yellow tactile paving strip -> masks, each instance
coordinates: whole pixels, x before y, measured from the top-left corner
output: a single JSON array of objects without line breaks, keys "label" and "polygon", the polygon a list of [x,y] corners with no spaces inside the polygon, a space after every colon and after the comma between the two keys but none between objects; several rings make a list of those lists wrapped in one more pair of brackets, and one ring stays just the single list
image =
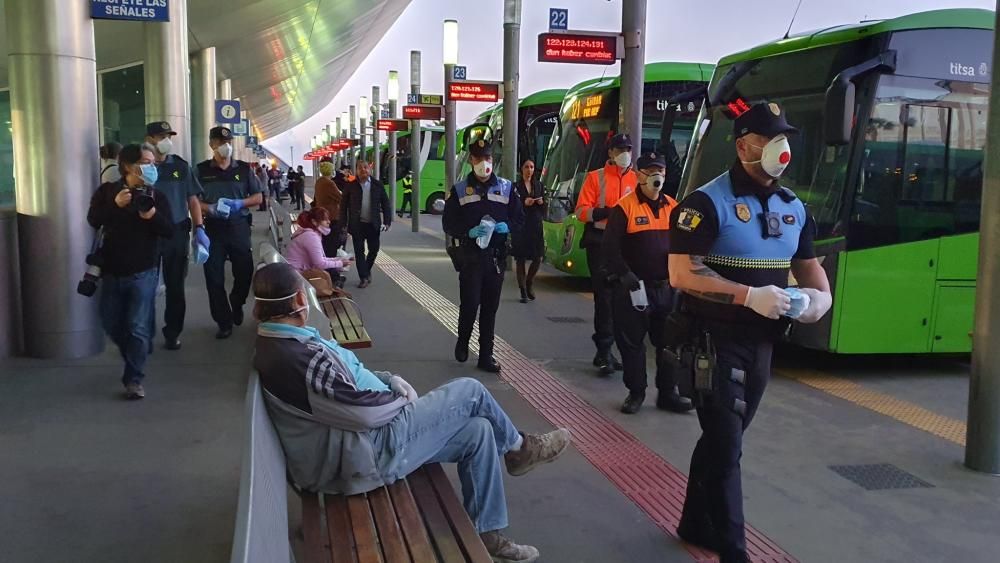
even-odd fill
[{"label": "yellow tactile paving strip", "polygon": [[877,391],[872,390],[848,380],[815,371],[786,369],[776,370],[777,374],[796,381],[857,405],[962,446],[966,445],[966,423],[961,421],[940,415],[917,405]]}]

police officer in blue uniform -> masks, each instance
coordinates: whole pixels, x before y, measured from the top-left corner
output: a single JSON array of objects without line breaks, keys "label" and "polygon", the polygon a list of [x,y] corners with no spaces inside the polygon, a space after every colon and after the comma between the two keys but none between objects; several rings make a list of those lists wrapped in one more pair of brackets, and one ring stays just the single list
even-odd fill
[{"label": "police officer in blue uniform", "polygon": [[[442,219],[444,231],[457,242],[457,247],[449,249],[459,271],[460,296],[459,335],[455,350],[456,361],[464,362],[468,359],[470,339],[478,310],[479,318],[479,350],[478,369],[494,373],[500,372],[500,366],[493,355],[495,322],[504,278],[510,233],[519,229],[523,223],[524,213],[518,195],[511,182],[494,174],[492,164],[492,148],[486,131],[479,139],[467,142],[473,171],[453,187],[446,201]],[[480,223],[488,215],[497,223],[486,248],[480,248],[476,239],[486,234],[487,229]]]},{"label": "police officer in blue uniform", "polygon": [[155,147],[156,164],[158,175],[155,188],[165,194],[170,203],[173,236],[161,243],[161,270],[166,291],[163,333],[166,349],[177,350],[181,347],[179,337],[182,332],[186,310],[185,281],[188,271],[189,247],[198,255],[199,247],[207,251],[210,246],[208,237],[204,229],[200,199],[203,190],[195,177],[190,164],[181,157],[172,153],[173,147],[172,138],[177,134],[166,120],[147,123],[145,142]]},{"label": "police officer in blue uniform", "polygon": [[[686,499],[677,534],[685,541],[719,552],[722,563],[747,561],[740,468],[743,434],[754,417],[770,375],[772,343],[783,334],[791,318],[804,323],[817,322],[833,304],[828,280],[814,253],[813,242],[815,227],[803,204],[792,191],[781,186],[778,180],[793,157],[786,135],[796,133],[777,104],[763,102],[736,118],[734,127],[737,160],[729,170],[685,198],[674,211],[670,230],[669,273],[672,285],[683,292],[680,316],[688,322],[688,338],[694,350],[691,374],[697,395],[698,417],[703,432],[692,455]],[[799,288],[787,289],[789,270],[794,275]]]},{"label": "police officer in blue uniform", "polygon": [[[213,150],[213,158],[198,164],[196,175],[204,190],[201,203],[205,226],[211,243],[209,256],[204,268],[212,318],[219,327],[216,338],[223,339],[231,336],[234,325],[239,326],[243,320],[243,306],[249,293],[253,271],[251,243],[250,207],[261,205],[264,190],[256,179],[248,163],[232,158],[232,131],[222,126],[210,129],[210,146]],[[233,287],[227,297],[225,286],[225,263],[227,259],[232,263]]]}]

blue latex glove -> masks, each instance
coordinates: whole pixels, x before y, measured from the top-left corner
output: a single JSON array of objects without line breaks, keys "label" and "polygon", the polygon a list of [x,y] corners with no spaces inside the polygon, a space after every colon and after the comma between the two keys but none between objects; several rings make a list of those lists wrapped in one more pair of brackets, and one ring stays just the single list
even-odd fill
[{"label": "blue latex glove", "polygon": [[486,235],[488,231],[487,227],[480,224],[473,228],[468,232],[469,238],[475,239]]},{"label": "blue latex glove", "polygon": [[499,234],[509,234],[510,232],[509,225],[505,222],[498,222],[495,227],[495,232]]},{"label": "blue latex glove", "polygon": [[244,207],[244,203],[242,199],[221,198],[217,201],[223,202],[230,208],[231,212],[239,212]]},{"label": "blue latex glove", "polygon": [[194,235],[192,241],[192,254],[194,262],[198,265],[202,265],[206,263],[208,259],[210,247],[210,241],[203,227],[200,227],[195,229]]}]

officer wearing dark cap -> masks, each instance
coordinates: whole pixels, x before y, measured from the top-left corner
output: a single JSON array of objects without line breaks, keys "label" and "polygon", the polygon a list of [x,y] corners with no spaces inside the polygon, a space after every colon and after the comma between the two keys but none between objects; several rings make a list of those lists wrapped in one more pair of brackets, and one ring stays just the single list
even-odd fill
[{"label": "officer wearing dark cap", "polygon": [[[504,278],[509,234],[519,229],[524,221],[523,208],[511,181],[494,175],[492,163],[492,146],[486,132],[480,139],[465,143],[469,148],[470,160],[473,170],[453,187],[446,201],[442,219],[443,230],[457,241],[458,247],[454,249],[455,265],[459,269],[460,309],[455,357],[458,362],[465,362],[468,358],[470,340],[478,311],[479,319],[479,351],[478,368],[488,372],[500,372],[500,366],[493,354],[495,322]],[[488,229],[480,223],[488,215],[496,224],[484,249],[478,245],[477,239],[488,235]]]},{"label": "officer wearing dark cap", "polygon": [[608,141],[608,159],[605,166],[587,174],[579,195],[575,211],[577,219],[586,224],[580,245],[585,249],[594,293],[594,334],[592,338],[597,349],[593,363],[601,375],[608,376],[623,367],[611,350],[614,339],[612,308],[612,290],[606,284],[607,274],[604,268],[601,245],[608,217],[621,198],[635,191],[637,179],[632,167],[632,141],[627,134],[616,134]]},{"label": "officer wearing dark cap", "polygon": [[156,121],[147,124],[145,141],[154,148],[158,177],[155,188],[165,194],[170,203],[174,235],[161,243],[161,268],[165,289],[165,307],[163,333],[166,349],[177,350],[181,347],[179,336],[182,332],[186,310],[185,281],[188,269],[189,249],[193,250],[195,256],[206,254],[210,246],[209,239],[204,229],[200,199],[203,191],[188,162],[173,153],[172,137],[178,135],[167,121]]},{"label": "officer wearing dark cap", "polygon": [[621,408],[622,413],[631,414],[638,412],[644,400],[647,384],[645,339],[647,334],[656,352],[656,386],[658,390],[657,408],[684,413],[694,408],[691,401],[680,395],[675,379],[673,365],[665,354],[667,344],[665,333],[667,318],[673,307],[673,290],[669,284],[667,264],[669,245],[669,216],[677,203],[672,197],[661,193],[666,181],[666,163],[663,156],[649,152],[638,157],[635,168],[638,189],[620,199],[612,211],[605,230],[602,245],[608,284],[613,289],[612,305],[615,340],[622,357],[624,382],[629,394]]},{"label": "officer wearing dark cap", "polygon": [[[222,339],[231,336],[234,325],[241,325],[244,317],[242,309],[250,290],[253,267],[251,247],[250,207],[260,205],[263,199],[263,188],[256,179],[248,163],[232,158],[232,131],[222,126],[211,128],[209,136],[214,158],[197,164],[197,177],[204,190],[201,203],[208,235],[212,242],[208,259],[204,266],[205,276],[212,316],[219,329],[215,337]],[[233,287],[227,296],[225,286],[225,263],[228,258],[232,265]]]},{"label": "officer wearing dark cap", "polygon": [[[833,304],[828,280],[813,251],[814,224],[804,205],[791,190],[781,186],[778,180],[793,158],[786,135],[798,132],[787,121],[779,104],[762,102],[736,118],[734,128],[737,160],[731,169],[687,196],[676,208],[671,219],[669,269],[671,285],[683,292],[679,325],[690,326],[686,344],[695,352],[691,375],[698,402],[698,418],[703,432],[693,453],[684,508],[677,532],[683,540],[718,552],[722,563],[747,561],[740,470],[742,438],[760,403],[770,374],[773,342],[785,331],[791,318],[804,323],[817,322]],[[794,275],[800,287],[786,290],[790,272]]]}]

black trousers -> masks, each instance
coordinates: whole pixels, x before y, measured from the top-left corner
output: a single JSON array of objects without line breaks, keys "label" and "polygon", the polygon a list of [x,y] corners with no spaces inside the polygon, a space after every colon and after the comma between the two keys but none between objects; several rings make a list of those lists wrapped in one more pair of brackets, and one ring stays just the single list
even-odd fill
[{"label": "black trousers", "polygon": [[[402,196],[402,202],[400,207],[398,211],[400,213],[407,213],[407,208],[411,206],[412,192],[404,192]],[[411,211],[412,214],[412,208]]]},{"label": "black trousers", "polygon": [[714,536],[722,547],[721,561],[740,561],[746,549],[740,464],[743,434],[750,424],[760,403],[770,376],[773,344],[769,341],[751,339],[744,333],[736,334],[710,328],[717,354],[716,373],[716,391],[705,399],[697,411],[702,433],[693,452],[686,496],[680,525],[698,530],[701,534]]},{"label": "black trousers", "polygon": [[460,295],[460,306],[458,328],[458,340],[466,343],[470,341],[477,314],[479,318],[479,358],[488,358],[493,356],[496,315],[499,306],[504,277],[505,257],[496,255],[494,249],[480,250],[463,247],[464,261],[459,275]]},{"label": "black trousers", "polygon": [[643,311],[639,311],[632,305],[629,291],[620,285],[613,288],[613,320],[615,340],[620,353],[623,367],[623,379],[628,391],[635,393],[644,393],[647,387],[646,347],[644,341],[647,334],[656,354],[656,388],[662,392],[671,392],[677,381],[672,364],[667,361],[662,350],[667,344],[665,334],[667,317],[672,310],[674,291],[665,281],[657,285],[653,282],[645,282],[649,306]]},{"label": "black trousers", "polygon": [[614,340],[612,304],[613,300],[613,288],[608,286],[604,272],[603,261],[599,245],[588,245],[585,250],[591,275],[592,286],[594,297],[594,333],[592,338],[600,355],[610,352]]},{"label": "black trousers", "polygon": [[362,222],[351,231],[355,255],[355,264],[357,268],[360,280],[370,279],[373,266],[380,248],[380,230],[374,224]]},{"label": "black trousers", "polygon": [[300,182],[295,185],[293,200],[296,202],[298,210],[302,210],[305,204],[304,197],[304,183]]},{"label": "black trousers", "polygon": [[163,334],[167,340],[176,339],[182,332],[186,313],[185,282],[188,271],[190,244],[191,221],[189,219],[176,224],[172,237],[161,242],[161,264],[163,280],[166,288],[165,295],[165,306]]},{"label": "black trousers", "polygon": [[[233,327],[233,311],[242,309],[249,294],[253,272],[253,261],[251,251],[251,233],[249,221],[245,218],[234,220],[205,220],[206,232],[211,241],[209,257],[204,266],[204,271],[212,318],[221,329],[228,329]],[[225,261],[230,260],[233,279],[233,286],[227,297],[225,285]]]}]

